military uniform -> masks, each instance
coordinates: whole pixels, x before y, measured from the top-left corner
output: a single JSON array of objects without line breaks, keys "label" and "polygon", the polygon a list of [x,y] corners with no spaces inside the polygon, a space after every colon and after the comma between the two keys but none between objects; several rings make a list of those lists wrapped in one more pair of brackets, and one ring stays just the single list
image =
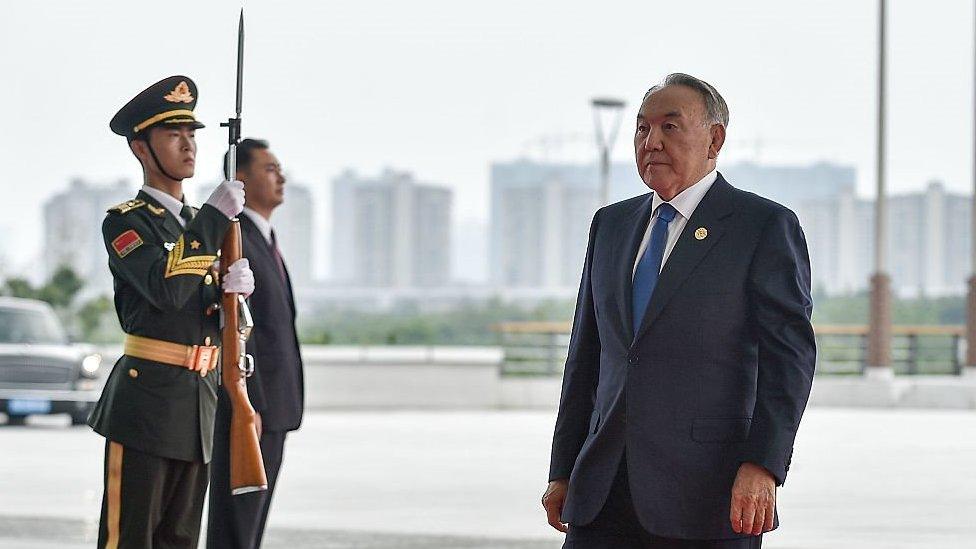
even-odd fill
[{"label": "military uniform", "polygon": [[[218,380],[216,367],[219,338],[219,315],[213,306],[222,297],[213,265],[231,220],[211,205],[183,209],[185,228],[176,216],[148,193],[142,190],[136,198],[109,209],[102,228],[114,282],[116,310],[126,337],[124,354],[114,366],[88,424],[106,439],[105,490],[99,534],[99,547],[196,547],[211,455]],[[112,129],[130,139],[158,124],[175,123],[203,127],[192,116],[197,94],[194,83],[187,77],[170,77],[148,88],[122,109],[112,121]]]}]

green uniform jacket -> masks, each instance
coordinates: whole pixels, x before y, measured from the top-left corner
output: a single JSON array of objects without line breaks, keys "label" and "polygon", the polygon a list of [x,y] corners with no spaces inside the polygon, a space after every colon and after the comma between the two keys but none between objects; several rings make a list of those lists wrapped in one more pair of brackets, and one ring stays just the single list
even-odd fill
[{"label": "green uniform jacket", "polygon": [[[116,311],[125,333],[186,345],[204,345],[208,336],[214,345],[220,345],[219,314],[206,315],[206,308],[220,300],[220,289],[210,270],[230,223],[226,215],[209,205],[204,205],[184,230],[171,213],[146,193],[140,192],[136,199],[110,209],[102,228],[114,282]],[[219,373],[212,370],[205,378],[189,369],[123,355],[114,366],[88,423],[95,431],[108,439],[153,455],[187,461],[210,462]]]}]

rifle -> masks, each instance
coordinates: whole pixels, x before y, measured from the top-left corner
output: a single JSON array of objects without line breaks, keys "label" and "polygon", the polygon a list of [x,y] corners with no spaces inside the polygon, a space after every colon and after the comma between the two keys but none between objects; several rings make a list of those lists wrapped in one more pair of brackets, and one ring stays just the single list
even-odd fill
[{"label": "rifle", "polygon": [[[255,420],[255,412],[247,393],[246,380],[253,372],[253,358],[245,353],[245,345],[253,326],[249,309],[242,295],[235,293],[224,293],[222,297],[222,315],[223,319],[221,361],[221,382],[230,399],[232,411],[230,434],[230,484],[233,496],[267,489],[267,479],[264,467]],[[238,42],[236,116],[221,124],[229,129],[229,148],[226,168],[229,179],[236,173],[236,149],[240,139],[244,29],[242,8],[240,17]],[[222,277],[227,274],[228,267],[242,257],[241,229],[236,217],[231,223],[222,245],[220,267]]]}]

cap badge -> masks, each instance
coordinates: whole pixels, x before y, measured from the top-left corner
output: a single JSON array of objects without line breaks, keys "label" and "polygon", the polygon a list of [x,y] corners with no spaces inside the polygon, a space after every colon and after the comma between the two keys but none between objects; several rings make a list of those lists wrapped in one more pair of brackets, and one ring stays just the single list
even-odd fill
[{"label": "cap badge", "polygon": [[186,81],[181,81],[173,90],[163,97],[168,101],[175,103],[189,103],[193,102],[194,98],[190,91],[189,87]]}]

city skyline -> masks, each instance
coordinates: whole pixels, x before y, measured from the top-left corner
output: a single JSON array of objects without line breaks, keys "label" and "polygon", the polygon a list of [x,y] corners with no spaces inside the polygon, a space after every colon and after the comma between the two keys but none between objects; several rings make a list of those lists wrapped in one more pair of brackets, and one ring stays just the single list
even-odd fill
[{"label": "city skyline", "polygon": [[[495,293],[517,296],[571,295],[578,282],[588,223],[597,206],[597,165],[517,160],[492,162],[492,194],[488,224],[459,235],[453,218],[453,192],[448,186],[432,185],[414,174],[389,168],[374,176],[346,170],[329,181],[335,218],[345,229],[332,225],[320,230],[326,213],[316,209],[313,189],[322,186],[288,182],[285,203],[272,218],[296,286],[330,296],[330,287],[355,289],[361,296],[370,287],[417,299],[450,286],[447,295],[464,296],[464,287],[480,299]],[[821,163],[806,165],[774,165],[740,162],[719,170],[734,184],[782,203],[796,212],[808,238],[814,286],[832,295],[848,295],[866,289],[873,249],[873,198],[857,194],[854,167]],[[889,238],[895,292],[903,297],[961,295],[969,268],[970,196],[949,190],[943,181],[930,180],[923,191],[893,194],[889,201],[892,217],[899,220]],[[99,229],[105,207],[133,196],[135,186],[123,180],[95,183],[75,178],[45,202],[42,214],[45,220],[44,269],[34,271],[37,276],[49,276],[61,264],[69,264],[88,282],[87,294],[105,293],[110,284]],[[634,178],[626,163],[611,164],[610,197],[615,201],[633,196]],[[330,254],[346,260],[345,267],[326,276],[314,266],[324,261],[338,262]],[[461,274],[454,271],[456,265],[476,255],[481,261]],[[199,205],[209,193],[188,194],[189,202]],[[78,231],[76,226],[89,226],[91,231]]]}]

